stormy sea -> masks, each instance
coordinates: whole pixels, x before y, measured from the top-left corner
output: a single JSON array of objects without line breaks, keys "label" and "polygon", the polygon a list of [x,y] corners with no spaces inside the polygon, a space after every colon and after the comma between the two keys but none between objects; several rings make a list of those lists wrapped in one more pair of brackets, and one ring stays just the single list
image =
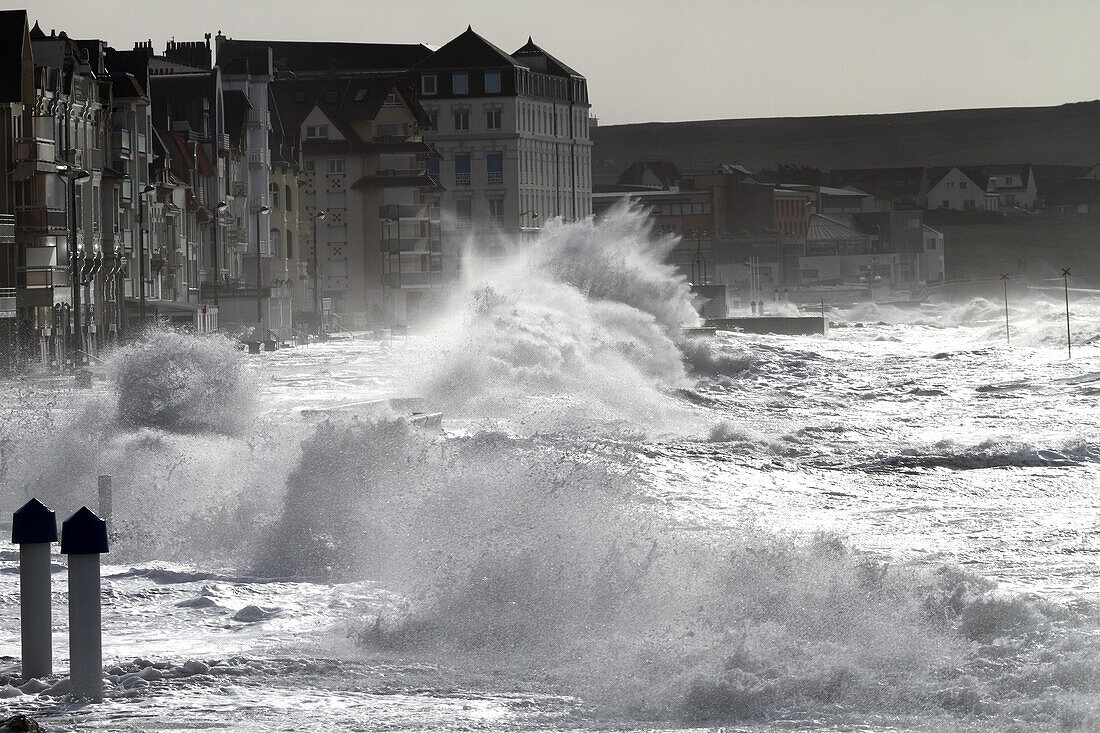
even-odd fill
[{"label": "stormy sea", "polygon": [[[87,704],[64,695],[68,660],[64,555],[54,556],[54,678],[28,681],[20,678],[18,554],[11,544],[0,556],[0,710],[29,714],[54,730],[169,731],[199,730],[641,730],[1016,731],[1100,729],[1100,425],[1100,296],[1072,291],[1073,358],[1067,360],[1063,292],[1038,287],[1009,303],[1013,339],[1005,344],[1004,303],[995,298],[937,298],[909,310],[870,304],[833,311],[828,336],[683,335],[682,327],[699,324],[688,284],[664,261],[673,241],[652,235],[640,213],[622,207],[601,223],[551,224],[507,260],[470,260],[442,318],[400,338],[348,338],[249,357],[226,339],[160,331],[111,355],[90,390],[76,390],[70,379],[15,379],[0,386],[0,503],[5,517],[32,496],[66,517],[83,504],[96,508],[97,475],[113,477],[111,552],[103,557],[104,703]],[[375,402],[368,411],[333,407],[410,396],[443,422],[411,418],[405,402]]]}]

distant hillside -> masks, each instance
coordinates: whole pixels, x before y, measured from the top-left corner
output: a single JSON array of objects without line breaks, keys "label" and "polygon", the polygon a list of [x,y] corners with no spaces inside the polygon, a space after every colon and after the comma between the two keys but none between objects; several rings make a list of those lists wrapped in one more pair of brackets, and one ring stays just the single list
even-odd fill
[{"label": "distant hillside", "polygon": [[773,168],[779,164],[797,164],[825,170],[852,168],[957,165],[1026,162],[1070,166],[1090,166],[1100,161],[1100,100],[1049,107],[957,110],[900,114],[704,121],[603,126],[594,129],[593,175],[596,183],[612,183],[632,162],[647,157],[671,160],[684,171],[711,168],[722,162],[739,162],[751,169]]}]

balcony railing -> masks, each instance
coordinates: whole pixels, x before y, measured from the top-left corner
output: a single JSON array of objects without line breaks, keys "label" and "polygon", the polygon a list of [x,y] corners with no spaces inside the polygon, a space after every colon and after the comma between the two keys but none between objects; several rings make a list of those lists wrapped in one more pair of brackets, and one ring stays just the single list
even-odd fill
[{"label": "balcony railing", "polygon": [[246,196],[248,193],[248,181],[233,181],[232,194],[234,196]]},{"label": "balcony railing", "polygon": [[413,253],[417,254],[436,253],[441,252],[441,244],[439,240],[426,237],[421,237],[395,238],[382,238],[381,243],[381,248],[384,253],[392,254],[401,253]]},{"label": "balcony railing", "polygon": [[504,217],[500,215],[491,215],[488,217],[489,225],[492,227],[502,227],[504,223]]},{"label": "balcony railing", "polygon": [[44,230],[53,231],[63,231],[67,229],[67,215],[65,209],[57,209],[38,206],[32,207],[17,207],[17,227],[24,229]]},{"label": "balcony railing", "polygon": [[402,272],[391,272],[383,274],[383,280],[385,285],[389,287],[420,287],[438,285],[442,283],[442,277],[440,271],[404,271]]},{"label": "balcony railing", "polygon": [[15,162],[30,161],[44,161],[52,163],[56,158],[56,147],[53,141],[44,139],[33,139],[26,138],[15,141]]},{"label": "balcony railing", "polygon": [[377,170],[377,176],[385,178],[388,177],[416,177],[426,175],[426,169],[422,168],[396,168],[392,169]]},{"label": "balcony railing", "polygon": [[267,165],[268,161],[268,154],[266,150],[256,150],[248,152],[248,160],[250,167],[258,168]]},{"label": "balcony railing", "polygon": [[468,173],[455,173],[455,185],[471,185],[471,174],[467,172]]},{"label": "balcony railing", "polygon": [[265,126],[269,124],[269,119],[267,110],[257,109],[252,109],[247,111],[247,124],[252,125],[260,125]]},{"label": "balcony railing", "polygon": [[488,171],[487,176],[488,184],[496,183],[498,184],[503,182],[503,171]]},{"label": "balcony railing", "polygon": [[429,204],[388,204],[379,207],[379,218],[384,220],[387,219],[430,219],[432,210]]}]

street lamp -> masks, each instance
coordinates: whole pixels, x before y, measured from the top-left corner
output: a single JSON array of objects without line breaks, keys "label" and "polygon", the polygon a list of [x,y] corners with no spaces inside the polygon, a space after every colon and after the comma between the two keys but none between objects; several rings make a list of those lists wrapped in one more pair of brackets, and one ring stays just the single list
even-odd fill
[{"label": "street lamp", "polygon": [[82,248],[78,249],[77,238],[76,183],[88,180],[92,176],[87,170],[63,163],[58,163],[55,170],[69,185],[70,233],[69,251],[70,261],[70,279],[72,295],[73,330],[71,336],[71,347],[73,352],[74,366],[78,361],[82,364],[82,332],[80,299],[82,284],[81,262]]},{"label": "street lamp", "polygon": [[258,209],[256,215],[257,251],[257,261],[256,265],[257,283],[256,287],[257,291],[257,315],[260,340],[264,342],[266,334],[263,325],[262,290],[262,263],[260,217],[270,212],[270,208],[265,204]]},{"label": "street lamp", "polygon": [[146,322],[145,287],[146,282],[145,261],[144,238],[144,207],[146,194],[150,193],[156,190],[154,185],[148,184],[142,189],[139,195],[138,203],[139,223],[139,275],[140,281],[139,285],[140,289],[139,298],[139,318],[143,328]]},{"label": "street lamp", "polygon": [[529,210],[522,212],[518,215],[521,219],[524,215],[531,214],[531,218],[536,224],[539,217],[539,213],[533,210]]},{"label": "street lamp", "polygon": [[219,293],[220,273],[218,257],[219,252],[218,237],[219,225],[221,217],[227,209],[229,205],[224,201],[220,201],[214,209],[215,215],[212,219],[213,229],[213,294],[213,300],[216,308],[219,304]]},{"label": "street lamp", "polygon": [[313,278],[313,290],[315,310],[318,320],[317,329],[318,339],[323,338],[324,331],[323,326],[323,313],[321,296],[320,291],[320,273],[318,269],[318,253],[319,243],[317,233],[317,221],[325,219],[326,214],[323,210],[315,213],[313,220],[312,276]]}]

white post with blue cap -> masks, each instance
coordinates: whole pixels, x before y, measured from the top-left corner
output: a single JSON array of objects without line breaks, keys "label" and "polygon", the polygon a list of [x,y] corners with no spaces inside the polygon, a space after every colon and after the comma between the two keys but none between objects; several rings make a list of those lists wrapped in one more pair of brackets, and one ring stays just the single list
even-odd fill
[{"label": "white post with blue cap", "polygon": [[102,651],[100,555],[109,551],[106,523],[86,507],[82,507],[63,523],[61,537],[61,553],[68,555],[69,635],[71,694],[76,697],[98,702],[103,700],[103,676]]},{"label": "white post with blue cap", "polygon": [[51,567],[50,561],[51,544],[58,539],[55,513],[37,499],[33,498],[13,513],[12,542],[19,545],[22,676],[27,679],[49,676],[53,673],[52,636]]}]

